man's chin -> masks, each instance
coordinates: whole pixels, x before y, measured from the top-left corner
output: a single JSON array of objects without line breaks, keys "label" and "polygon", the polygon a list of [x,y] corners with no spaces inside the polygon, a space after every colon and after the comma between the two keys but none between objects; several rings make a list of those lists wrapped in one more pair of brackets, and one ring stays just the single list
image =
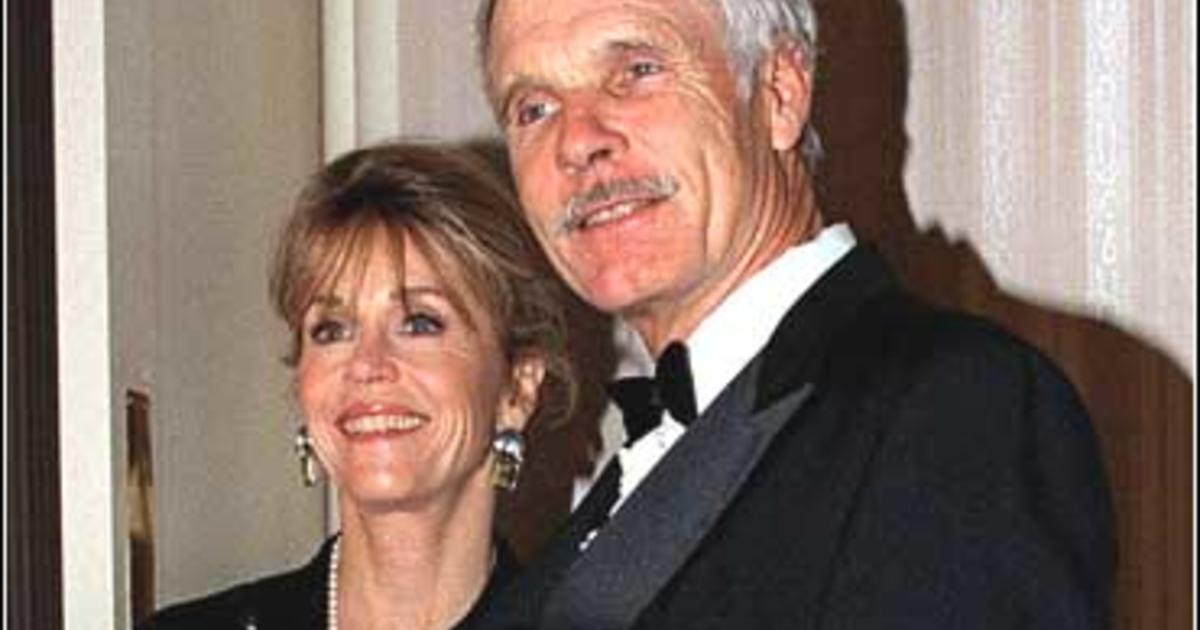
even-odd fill
[{"label": "man's chin", "polygon": [[633,308],[636,303],[627,296],[601,291],[582,290],[584,291],[576,291],[580,298],[596,309],[605,313],[620,316],[624,316],[626,312]]},{"label": "man's chin", "polygon": [[614,261],[599,272],[563,274],[572,290],[585,302],[602,312],[626,318],[644,315],[649,306],[657,302],[662,302],[663,295],[661,278],[649,273],[637,273],[648,269],[634,269]]},{"label": "man's chin", "polygon": [[652,302],[647,296],[631,292],[593,291],[581,295],[581,298],[599,311],[619,317],[631,323],[648,316],[650,309],[648,305]]}]

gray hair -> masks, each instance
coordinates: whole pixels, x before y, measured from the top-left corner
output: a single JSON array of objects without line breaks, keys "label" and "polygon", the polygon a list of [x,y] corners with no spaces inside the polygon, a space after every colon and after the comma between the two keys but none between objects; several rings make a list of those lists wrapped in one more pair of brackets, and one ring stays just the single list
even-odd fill
[{"label": "gray hair", "polygon": [[[726,46],[731,66],[737,78],[739,95],[744,99],[749,98],[759,64],[781,39],[790,39],[799,44],[808,69],[815,71],[817,54],[817,15],[810,0],[707,0],[720,8],[725,21],[726,31]],[[492,17],[498,0],[481,0],[476,19],[476,35],[479,60],[486,81]],[[811,170],[824,154],[820,138],[810,121],[803,131],[800,144],[803,157]]]}]

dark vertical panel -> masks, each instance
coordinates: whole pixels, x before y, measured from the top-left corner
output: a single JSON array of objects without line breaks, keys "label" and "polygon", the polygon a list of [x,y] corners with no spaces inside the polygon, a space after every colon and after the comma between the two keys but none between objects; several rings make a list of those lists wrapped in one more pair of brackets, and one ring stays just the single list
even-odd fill
[{"label": "dark vertical panel", "polygon": [[130,555],[129,559],[131,616],[135,623],[145,620],[155,609],[154,519],[153,502],[153,463],[151,439],[151,400],[146,392],[129,389],[126,393],[126,438],[127,448],[126,477],[129,518],[128,540]]},{"label": "dark vertical panel", "polygon": [[8,283],[6,287],[8,350],[6,420],[8,424],[6,497],[8,501],[6,627],[55,630],[62,627],[61,543],[59,482],[55,271],[51,23],[50,2],[43,0],[9,0],[6,5],[6,79],[8,91],[6,173],[9,189],[6,228]]}]

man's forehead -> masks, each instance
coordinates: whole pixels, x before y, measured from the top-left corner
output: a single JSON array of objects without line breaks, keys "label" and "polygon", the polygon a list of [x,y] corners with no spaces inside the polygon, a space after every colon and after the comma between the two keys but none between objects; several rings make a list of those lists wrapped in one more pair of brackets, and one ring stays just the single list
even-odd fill
[{"label": "man's forehead", "polygon": [[597,62],[631,50],[678,50],[694,45],[693,40],[712,28],[704,28],[713,15],[704,0],[548,0],[541,2],[510,0],[500,3],[492,24],[489,69],[492,88],[502,92],[513,83],[527,79],[541,69],[557,67],[572,68],[591,62]]}]

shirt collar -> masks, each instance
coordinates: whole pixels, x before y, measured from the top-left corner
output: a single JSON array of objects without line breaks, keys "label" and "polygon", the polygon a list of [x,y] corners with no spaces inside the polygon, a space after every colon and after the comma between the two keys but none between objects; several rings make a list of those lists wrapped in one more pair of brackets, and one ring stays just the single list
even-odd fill
[{"label": "shirt collar", "polygon": [[[701,323],[686,341],[694,381],[697,409],[701,413],[765,345],[779,323],[791,307],[819,278],[854,247],[856,239],[848,224],[838,223],[825,228],[814,238],[790,248],[732,291]],[[614,338],[618,351],[617,377],[653,375],[654,358],[634,329],[619,318],[615,323]]]},{"label": "shirt collar", "polygon": [[766,344],[779,323],[791,308],[816,281],[854,247],[856,240],[849,226],[843,222],[823,229],[816,237],[789,249],[732,291],[701,323],[686,341],[694,380],[697,408],[701,413]]}]

